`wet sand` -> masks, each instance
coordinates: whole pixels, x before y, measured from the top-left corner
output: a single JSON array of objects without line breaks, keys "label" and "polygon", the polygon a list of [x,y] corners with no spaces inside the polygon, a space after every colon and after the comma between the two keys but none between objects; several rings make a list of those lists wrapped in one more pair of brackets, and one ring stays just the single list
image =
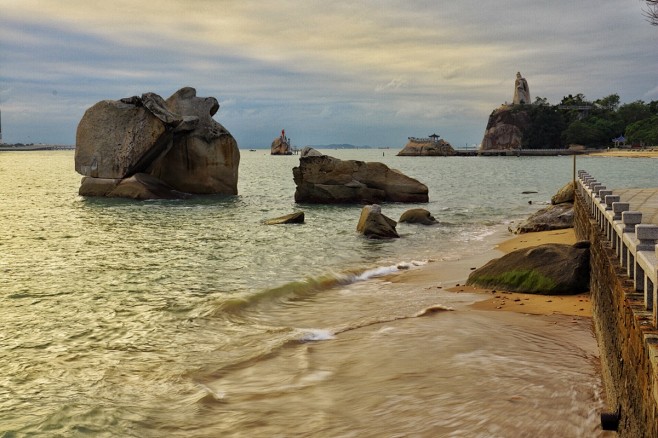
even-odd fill
[{"label": "wet sand", "polygon": [[396,283],[401,282],[417,284],[426,288],[431,287],[459,293],[479,294],[483,298],[469,306],[477,310],[500,311],[509,311],[527,314],[546,315],[559,315],[591,317],[591,304],[588,293],[572,295],[540,295],[509,292],[500,290],[484,289],[465,285],[470,272],[492,260],[517,249],[533,247],[541,244],[552,243],[573,244],[577,240],[573,229],[558,230],[523,234],[510,237],[510,233],[501,233],[493,238],[502,242],[476,256],[454,261],[442,261],[438,264],[441,269],[435,269],[432,262],[422,269],[411,270],[391,277],[387,280]]}]

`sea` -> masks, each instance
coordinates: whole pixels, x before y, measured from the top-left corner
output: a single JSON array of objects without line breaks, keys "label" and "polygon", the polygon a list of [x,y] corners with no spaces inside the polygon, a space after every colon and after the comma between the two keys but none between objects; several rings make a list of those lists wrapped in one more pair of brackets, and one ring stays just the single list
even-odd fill
[{"label": "sea", "polygon": [[[73,150],[0,152],[0,437],[600,437],[599,413],[607,409],[599,369],[599,357],[590,319],[475,310],[468,305],[487,296],[454,292],[454,286],[465,279],[464,267],[495,253],[495,244],[509,236],[508,228],[550,202],[550,197],[573,177],[574,157],[396,157],[396,149],[320,150],[337,158],[382,162],[428,185],[430,200],[427,204],[382,203],[382,213],[396,220],[407,208],[427,208],[440,223],[434,226],[398,224],[399,240],[368,240],[355,231],[362,206],[296,204],[292,168],[299,164],[299,156],[271,156],[267,150],[241,150],[238,196],[204,196],[191,199],[142,201],[80,197],[78,193],[81,177],[74,170]],[[655,160],[577,157],[576,165],[612,188],[655,186]],[[306,213],[304,225],[264,225],[262,221],[298,211]],[[429,272],[424,282],[395,280],[402,272]]]}]

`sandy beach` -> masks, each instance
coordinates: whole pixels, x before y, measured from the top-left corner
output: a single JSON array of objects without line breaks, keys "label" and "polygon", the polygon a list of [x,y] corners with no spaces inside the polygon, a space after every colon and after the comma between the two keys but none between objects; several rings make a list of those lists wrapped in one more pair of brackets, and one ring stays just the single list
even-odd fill
[{"label": "sandy beach", "polygon": [[553,243],[572,244],[576,242],[576,237],[573,229],[558,230],[523,234],[510,237],[508,232],[494,237],[503,240],[490,250],[486,251],[474,258],[469,257],[461,260],[447,261],[440,261],[441,269],[434,269],[432,263],[422,269],[406,271],[387,279],[393,283],[402,282],[412,282],[424,287],[433,287],[440,288],[457,293],[468,293],[483,294],[483,299],[470,305],[472,309],[494,311],[509,311],[527,314],[546,315],[561,315],[587,317],[591,317],[591,304],[588,293],[572,295],[562,295],[558,296],[527,294],[488,289],[482,289],[465,285],[468,276],[471,271],[485,264],[489,261],[517,249],[532,247],[547,243]]},{"label": "sandy beach", "polygon": [[614,157],[637,158],[658,158],[658,147],[651,147],[653,148],[641,149],[612,149],[602,150],[599,152],[591,152],[587,155],[594,157]]}]

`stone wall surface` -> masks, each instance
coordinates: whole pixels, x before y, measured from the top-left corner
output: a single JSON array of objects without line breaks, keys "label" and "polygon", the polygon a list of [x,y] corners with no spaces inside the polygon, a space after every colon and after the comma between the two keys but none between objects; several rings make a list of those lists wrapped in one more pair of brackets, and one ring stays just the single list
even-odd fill
[{"label": "stone wall surface", "polygon": [[658,332],[651,322],[650,312],[646,312],[642,294],[636,292],[632,280],[626,276],[626,271],[619,266],[619,260],[596,222],[591,219],[581,194],[576,194],[574,225],[577,238],[590,240],[591,292],[594,327],[601,354],[602,374],[606,392],[609,411],[620,411],[618,436],[624,438],[658,438],[658,377],[652,339]]}]

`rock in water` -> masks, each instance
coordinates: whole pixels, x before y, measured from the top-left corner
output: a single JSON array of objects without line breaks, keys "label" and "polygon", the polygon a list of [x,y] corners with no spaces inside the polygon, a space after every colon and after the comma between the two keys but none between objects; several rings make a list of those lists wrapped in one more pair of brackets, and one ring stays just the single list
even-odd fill
[{"label": "rock in water", "polygon": [[231,134],[219,123],[211,117],[220,109],[217,100],[213,97],[202,98],[196,96],[195,88],[187,87],[176,92],[166,101],[168,108],[177,113],[198,118],[198,122],[193,130],[174,134],[172,147],[167,153],[154,163],[149,172],[177,190],[197,194],[222,194],[237,195],[238,170],[240,155],[237,143]]},{"label": "rock in water", "polygon": [[455,150],[449,143],[442,139],[433,142],[431,139],[416,139],[410,138],[408,142],[400,152],[398,152],[397,156],[450,156],[455,155]]},{"label": "rock in water", "polygon": [[573,203],[569,202],[565,202],[557,205],[552,205],[538,211],[529,217],[523,222],[519,224],[514,232],[516,234],[521,234],[530,232],[547,231],[569,228],[573,227],[574,214],[573,209]]},{"label": "rock in water", "polygon": [[367,237],[374,239],[381,239],[400,238],[395,228],[397,224],[397,222],[387,217],[381,213],[381,206],[375,204],[363,207],[357,226],[357,231]]},{"label": "rock in water", "polygon": [[518,292],[541,294],[576,294],[589,290],[589,242],[583,241],[573,245],[555,244],[547,244],[529,248],[519,249],[504,256],[489,262],[484,266],[472,272],[469,276],[467,284]]},{"label": "rock in water", "polygon": [[401,223],[405,222],[410,223],[426,225],[433,225],[438,224],[438,221],[433,217],[429,211],[419,208],[411,209],[406,211],[400,216],[399,221]]},{"label": "rock in water", "polygon": [[190,197],[191,195],[176,190],[166,184],[157,178],[145,173],[137,173],[128,178],[122,179],[116,187],[105,196],[110,197],[119,197],[143,200],[148,199],[185,199]]},{"label": "rock in water", "polygon": [[574,202],[575,191],[574,190],[574,182],[569,182],[564,186],[558,190],[558,191],[551,199],[551,204],[555,205],[569,202],[572,203]]},{"label": "rock in water", "polygon": [[271,145],[271,155],[291,155],[292,153],[291,146],[287,139],[280,137],[276,137],[278,138],[274,139]]},{"label": "rock in water", "polygon": [[291,224],[303,224],[305,220],[305,215],[303,211],[301,211],[279,217],[271,219],[265,220],[263,223],[266,225]]},{"label": "rock in water", "polygon": [[296,186],[295,202],[322,203],[359,203],[394,202],[428,202],[428,190],[426,186],[418,181],[386,166],[382,163],[351,160],[342,160],[325,155],[316,155],[313,149],[305,150],[300,159],[300,166],[293,168],[293,175]]},{"label": "rock in water", "polygon": [[124,178],[142,170],[148,165],[147,159],[151,156],[164,152],[171,144],[172,137],[167,125],[144,106],[120,101],[105,100],[95,104],[85,112],[77,127],[75,157],[75,170],[84,176],[109,179]]},{"label": "rock in water", "polygon": [[[116,101],[108,100],[97,103],[86,111],[78,126],[76,137],[75,170],[84,176],[79,193],[84,196],[124,196],[140,199],[150,196],[178,197],[180,192],[199,194],[237,194],[239,151],[236,141],[222,125],[212,119],[220,106],[215,98],[198,98],[194,88],[186,87],[176,92],[166,101],[153,92]],[[149,175],[159,181],[142,176],[130,182],[131,190],[125,185],[119,190],[122,181],[140,173]],[[136,190],[147,178],[149,187],[161,186],[168,189]]]}]

